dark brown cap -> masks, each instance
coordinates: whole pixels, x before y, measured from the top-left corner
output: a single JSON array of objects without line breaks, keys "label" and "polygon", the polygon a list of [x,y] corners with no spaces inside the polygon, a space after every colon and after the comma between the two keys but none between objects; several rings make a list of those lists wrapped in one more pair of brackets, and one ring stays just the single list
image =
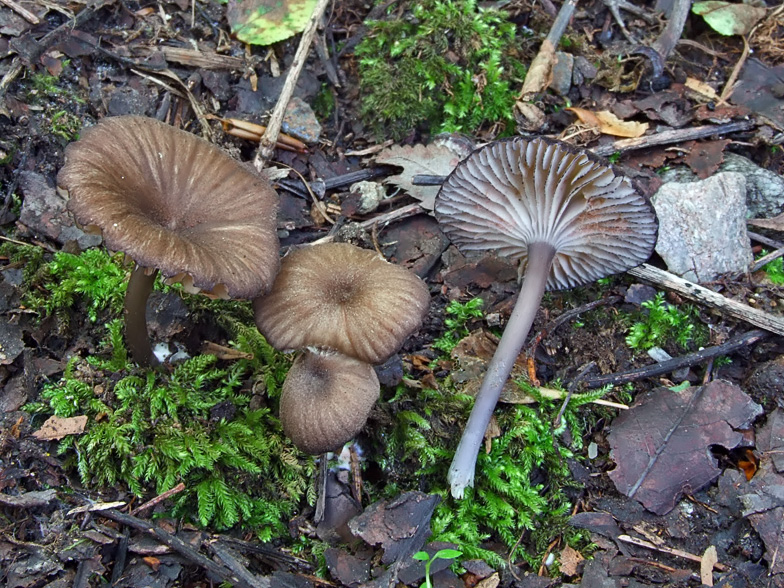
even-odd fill
[{"label": "dark brown cap", "polygon": [[534,242],[547,243],[556,250],[547,282],[547,289],[571,288],[637,266],[650,256],[657,238],[658,223],[651,202],[634,188],[630,180],[604,161],[590,153],[560,142],[540,138],[526,139],[517,137],[491,143],[479,149],[458,165],[442,186],[435,203],[436,217],[449,238],[463,251],[491,250],[520,261],[522,270],[526,267],[528,245]]},{"label": "dark brown cap", "polygon": [[406,338],[420,326],[429,306],[429,292],[424,283],[410,271],[385,261],[379,254],[344,243],[331,243],[299,249],[284,258],[270,294],[254,301],[256,322],[261,332],[275,348],[286,350],[310,347],[336,351],[369,363],[382,363],[398,350]]},{"label": "dark brown cap", "polygon": [[373,405],[379,397],[380,385],[372,365],[340,354],[305,351],[294,362],[283,385],[280,403],[280,419],[285,433],[300,450],[315,455],[339,449],[362,429]]},{"label": "dark brown cap", "polygon": [[277,195],[269,183],[203,139],[150,118],[134,116],[105,118],[95,126],[84,130],[80,139],[66,148],[64,166],[58,176],[58,184],[67,189],[70,196],[69,207],[80,224],[101,228],[107,248],[128,253],[140,266],[159,269],[163,276],[215,295],[252,298],[269,290],[279,267],[279,248],[276,230]]}]

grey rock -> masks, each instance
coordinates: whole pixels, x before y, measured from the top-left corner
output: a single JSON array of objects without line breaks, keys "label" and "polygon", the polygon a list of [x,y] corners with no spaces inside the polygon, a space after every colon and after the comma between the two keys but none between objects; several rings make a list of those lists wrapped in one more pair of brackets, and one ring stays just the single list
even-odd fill
[{"label": "grey rock", "polygon": [[[746,179],[746,202],[748,218],[771,218],[784,212],[784,178],[773,172],[760,167],[747,158],[727,151],[724,157],[724,161],[719,167],[719,172],[734,172],[741,173]],[[676,167],[663,174],[662,179],[666,182],[691,182],[698,181],[698,177],[685,167]]]},{"label": "grey rock", "polygon": [[549,87],[559,95],[564,96],[568,93],[571,87],[575,59],[571,54],[563,52],[556,52],[556,60],[552,70],[552,81]]},{"label": "grey rock", "polygon": [[687,183],[672,182],[664,184],[652,198],[660,223],[656,252],[662,257],[670,271],[692,281],[710,281],[725,273],[745,272],[753,260],[746,228],[745,178],[741,173],[717,173],[702,181]]}]

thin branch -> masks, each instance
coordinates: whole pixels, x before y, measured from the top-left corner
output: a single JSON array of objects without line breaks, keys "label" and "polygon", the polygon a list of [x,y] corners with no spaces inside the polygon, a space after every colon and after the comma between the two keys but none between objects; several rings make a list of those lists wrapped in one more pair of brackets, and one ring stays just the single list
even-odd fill
[{"label": "thin branch", "polygon": [[274,108],[265,132],[261,139],[259,148],[254,159],[254,166],[258,172],[261,172],[272,155],[274,151],[276,141],[279,134],[287,106],[294,92],[295,87],[305,62],[319,23],[330,0],[319,0],[303,33],[297,50],[283,86],[280,96]]}]

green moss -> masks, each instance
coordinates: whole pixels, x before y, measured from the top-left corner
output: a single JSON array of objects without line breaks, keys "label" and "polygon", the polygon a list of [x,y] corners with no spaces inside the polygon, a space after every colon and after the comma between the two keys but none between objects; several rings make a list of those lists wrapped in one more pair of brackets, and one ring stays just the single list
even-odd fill
[{"label": "green moss", "polygon": [[514,124],[513,113],[517,89],[526,70],[514,57],[516,52],[513,24],[507,20],[505,14],[496,10],[478,8],[476,0],[425,0],[419,3],[407,2],[401,3],[409,11],[399,20],[368,22],[369,32],[357,48],[362,99],[361,112],[364,120],[377,135],[391,136],[398,139],[420,126],[432,132],[472,132],[485,125],[498,124],[501,132],[512,133]]},{"label": "green moss", "polygon": [[[489,452],[481,451],[478,458],[475,485],[462,500],[455,500],[448,493],[446,476],[459,436],[455,431],[467,418],[472,399],[449,389],[448,382],[441,387],[446,391],[422,390],[415,396],[397,394],[390,406],[394,422],[391,432],[377,440],[381,456],[379,464],[388,474],[385,494],[398,492],[400,488],[393,482],[417,480],[420,489],[443,497],[432,518],[433,540],[456,543],[467,558],[481,558],[496,566],[501,566],[506,559],[488,548],[486,542],[492,538],[498,539],[510,549],[512,561],[521,557],[533,566],[538,565],[550,542],[561,535],[571,546],[583,549],[590,544],[587,534],[568,526],[568,519],[573,505],[566,490],[576,487],[566,462],[582,444],[584,416],[580,406],[607,393],[607,389],[573,396],[558,427],[551,426],[561,404],[543,399],[536,405],[505,406],[495,412],[501,434],[493,440]],[[567,427],[571,431],[572,446],[562,440]],[[530,393],[536,394],[527,384],[519,383]],[[519,541],[524,533],[527,541]]]},{"label": "green moss", "polygon": [[285,437],[270,405],[260,397],[254,401],[250,390],[279,391],[289,361],[269,347],[260,335],[252,338],[240,332],[233,334],[239,342],[236,349],[253,355],[253,359],[243,359],[227,365],[219,363],[215,356],[196,356],[170,371],[133,371],[123,347],[119,319],[109,324],[109,335],[104,347],[110,355],[72,360],[60,381],[46,386],[41,395],[45,403],[27,406],[27,410],[66,417],[86,414],[89,422],[83,435],[65,437],[58,449],[76,469],[85,487],[125,487],[138,496],[161,493],[184,481],[187,490],[175,496],[173,513],[200,525],[223,529],[239,524],[254,531],[264,541],[286,532],[286,522],[309,492],[314,460],[299,453]]},{"label": "green moss", "polygon": [[626,340],[627,345],[633,349],[648,350],[655,346],[664,346],[668,344],[674,344],[683,349],[688,349],[691,344],[701,344],[706,338],[705,327],[696,321],[696,311],[691,305],[686,305],[681,309],[664,301],[664,293],[659,292],[653,299],[642,303],[640,311],[631,315],[631,323]]}]

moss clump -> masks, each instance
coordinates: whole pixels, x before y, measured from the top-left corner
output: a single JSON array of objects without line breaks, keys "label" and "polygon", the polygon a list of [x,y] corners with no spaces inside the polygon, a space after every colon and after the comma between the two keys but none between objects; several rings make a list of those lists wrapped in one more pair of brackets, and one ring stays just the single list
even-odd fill
[{"label": "moss clump", "polygon": [[361,114],[375,134],[391,136],[397,140],[421,125],[431,132],[472,132],[487,124],[498,124],[497,134],[513,131],[513,111],[516,98],[515,88],[521,83],[526,68],[516,59],[515,28],[501,11],[478,8],[476,0],[426,0],[419,2],[398,3],[407,10],[402,19],[370,21],[368,35],[356,49],[362,94]]},{"label": "moss clump", "polygon": [[[470,408],[471,398],[459,393],[423,389],[413,398],[401,390],[389,404],[394,423],[391,433],[378,442],[382,453],[379,465],[391,474],[386,480],[399,476],[411,488],[411,480],[419,480],[420,490],[439,494],[443,498],[432,517],[433,540],[455,543],[468,558],[481,558],[496,566],[502,565],[506,558],[484,546],[491,537],[499,539],[511,550],[518,550],[521,544],[529,548],[511,553],[511,560],[522,558],[536,569],[550,542],[559,537],[572,546],[584,551],[590,542],[587,534],[567,525],[573,504],[568,490],[577,488],[566,461],[582,448],[585,420],[581,406],[607,393],[610,388],[572,396],[557,427],[552,425],[561,403],[539,397],[536,405],[507,406],[495,412],[501,434],[492,440],[489,452],[481,451],[477,462],[475,484],[460,501],[449,496],[446,475],[459,437],[454,429],[464,422]],[[400,489],[394,482],[383,489],[392,495]],[[536,390],[523,383],[518,384],[536,398]],[[573,439],[569,445],[563,438]],[[524,534],[527,541],[519,541]]]},{"label": "moss clump", "polygon": [[278,421],[260,396],[254,400],[249,390],[260,389],[277,393],[288,368],[288,360],[270,348],[259,334],[235,332],[239,350],[254,356],[221,366],[214,356],[197,356],[175,367],[170,374],[157,371],[133,372],[122,344],[121,324],[118,319],[109,324],[109,337],[106,344],[111,356],[72,360],[60,381],[46,386],[41,395],[44,402],[26,406],[29,411],[66,417],[86,414],[89,420],[83,435],[65,437],[58,449],[77,470],[84,485],[92,487],[126,487],[137,496],[167,491],[183,481],[187,489],[175,497],[173,514],[221,530],[238,524],[253,529],[263,541],[285,533],[287,520],[310,490],[313,460],[299,453],[284,436]]}]

